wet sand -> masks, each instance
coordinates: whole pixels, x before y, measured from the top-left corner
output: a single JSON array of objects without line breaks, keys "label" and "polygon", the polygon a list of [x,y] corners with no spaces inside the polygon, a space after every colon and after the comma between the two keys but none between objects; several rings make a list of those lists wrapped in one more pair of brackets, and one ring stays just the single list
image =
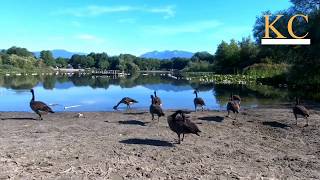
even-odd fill
[{"label": "wet sand", "polygon": [[[159,123],[156,121],[152,122],[150,113],[135,111],[129,113],[121,112],[86,112],[82,118],[75,117],[76,113],[67,112],[45,115],[43,121],[35,120],[37,116],[32,113],[2,112],[0,118],[0,179],[152,179],[259,179],[264,178],[287,179],[320,179],[320,110],[311,109],[310,126],[304,127],[306,121],[300,118],[296,127],[291,108],[267,107],[263,108],[242,110],[237,121],[225,117],[226,111],[193,112],[188,116],[196,123],[202,131],[201,136],[187,135],[182,144],[175,144],[177,137],[168,127],[166,118],[162,117]],[[166,115],[171,115],[172,111],[165,111]]]}]

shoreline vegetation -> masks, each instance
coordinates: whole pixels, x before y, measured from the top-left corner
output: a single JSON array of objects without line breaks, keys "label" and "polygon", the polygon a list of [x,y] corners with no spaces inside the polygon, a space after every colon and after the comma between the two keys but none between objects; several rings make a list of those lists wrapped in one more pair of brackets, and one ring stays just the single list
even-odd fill
[{"label": "shoreline vegetation", "polygon": [[[244,38],[240,41],[230,40],[230,42],[222,41],[218,46],[215,53],[211,54],[207,52],[197,52],[190,58],[175,58],[163,60],[148,58],[143,58],[128,54],[121,54],[117,56],[110,56],[106,53],[90,53],[86,55],[75,54],[70,58],[54,58],[51,52],[47,50],[41,51],[39,57],[35,57],[33,53],[29,51],[25,48],[15,47],[0,51],[0,74],[8,75],[13,74],[48,74],[55,73],[54,68],[85,69],[85,72],[115,70],[125,74],[133,74],[140,72],[174,71],[189,77],[193,76],[197,77],[200,72],[207,72],[213,81],[229,82],[241,84],[241,82],[251,83],[253,81],[259,84],[265,84],[272,85],[285,84],[289,86],[296,87],[311,88],[320,86],[320,54],[318,50],[320,45],[320,30],[318,25],[320,20],[320,11],[317,2],[308,0],[298,1],[292,0],[293,5],[291,8],[278,12],[262,11],[262,15],[257,17],[253,30],[254,40],[249,37]],[[308,14],[309,20],[309,24],[301,24],[305,21],[296,20],[295,25],[297,32],[309,32],[308,38],[312,39],[312,46],[260,46],[260,40],[264,33],[264,15],[267,14],[274,18],[276,14],[282,14],[286,15],[276,24],[285,24],[286,18],[298,13]],[[277,26],[276,28],[283,33],[286,32],[286,27]]]}]

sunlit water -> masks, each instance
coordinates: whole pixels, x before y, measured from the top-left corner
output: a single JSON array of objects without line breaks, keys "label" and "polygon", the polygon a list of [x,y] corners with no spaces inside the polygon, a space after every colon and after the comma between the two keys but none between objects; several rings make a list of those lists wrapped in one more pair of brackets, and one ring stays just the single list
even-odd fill
[{"label": "sunlit water", "polygon": [[[258,88],[253,90],[246,87],[215,85],[213,83],[205,84],[191,84],[185,80],[175,80],[168,77],[152,76],[144,76],[130,77],[119,79],[113,79],[109,77],[50,77],[42,78],[30,77],[0,77],[0,94],[1,98],[0,105],[0,111],[31,111],[29,104],[31,97],[30,88],[34,88],[36,100],[44,102],[51,106],[54,111],[113,111],[112,107],[124,97],[130,97],[140,102],[133,105],[131,109],[148,110],[150,103],[150,95],[156,90],[158,96],[163,100],[163,109],[194,109],[193,100],[195,96],[193,92],[195,88],[199,89],[199,96],[205,100],[206,105],[205,109],[216,110],[225,109],[230,93],[240,94],[243,98],[242,107],[255,107],[264,104],[274,104],[286,101],[287,94],[282,90],[265,89]],[[119,110],[126,110],[126,105],[119,105]]]}]

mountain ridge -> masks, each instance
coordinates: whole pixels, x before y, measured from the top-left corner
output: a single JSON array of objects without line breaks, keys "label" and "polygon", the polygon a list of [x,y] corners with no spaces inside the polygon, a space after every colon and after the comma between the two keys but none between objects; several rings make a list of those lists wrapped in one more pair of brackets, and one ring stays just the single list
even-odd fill
[{"label": "mountain ridge", "polygon": [[169,51],[171,50],[166,50],[164,51],[153,51],[142,54],[140,57],[144,58],[148,58],[161,59],[161,60],[175,58],[175,57],[180,58],[191,58],[194,54],[194,53],[186,51],[178,50]]}]

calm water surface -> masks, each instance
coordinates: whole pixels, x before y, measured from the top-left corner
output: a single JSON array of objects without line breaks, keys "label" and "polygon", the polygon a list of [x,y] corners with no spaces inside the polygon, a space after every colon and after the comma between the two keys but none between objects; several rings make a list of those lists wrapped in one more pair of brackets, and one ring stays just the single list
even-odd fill
[{"label": "calm water surface", "polygon": [[[195,96],[193,92],[195,88],[199,89],[199,96],[203,98],[207,104],[206,108],[214,110],[225,109],[226,104],[231,93],[238,94],[243,98],[242,107],[254,107],[265,104],[277,104],[288,101],[289,92],[285,89],[277,89],[267,86],[259,86],[215,85],[212,83],[191,83],[185,80],[177,80],[166,76],[154,75],[142,76],[144,75],[137,75],[124,78],[101,77],[87,76],[48,76],[44,77],[30,76],[4,76],[0,77],[0,94],[1,98],[0,103],[0,111],[31,111],[29,105],[31,97],[30,88],[34,88],[36,99],[44,102],[48,104],[56,111],[112,111],[112,107],[125,96],[130,97],[140,102],[132,106],[133,109],[138,109],[145,110],[149,108],[150,102],[150,96],[155,89],[158,95],[163,100],[163,109],[175,109],[180,108],[189,109],[193,109],[193,100]],[[119,109],[124,110],[125,106],[120,104]],[[75,107],[65,109],[65,108],[71,106]]]}]

